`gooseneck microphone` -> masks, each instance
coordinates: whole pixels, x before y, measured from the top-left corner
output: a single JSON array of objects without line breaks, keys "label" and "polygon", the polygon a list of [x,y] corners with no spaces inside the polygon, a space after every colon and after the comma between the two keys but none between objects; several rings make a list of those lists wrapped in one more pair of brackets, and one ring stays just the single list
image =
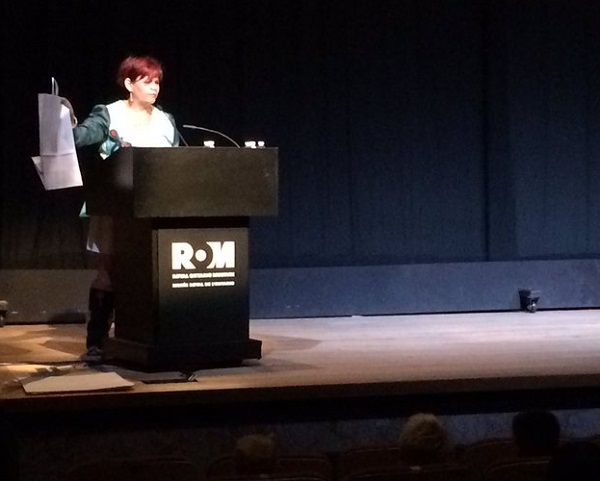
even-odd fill
[{"label": "gooseneck microphone", "polygon": [[219,135],[223,137],[237,147],[240,148],[240,146],[237,142],[227,135],[221,132],[207,128],[199,126],[191,125],[187,124],[182,126],[185,128],[204,131],[207,132]]},{"label": "gooseneck microphone", "polygon": [[189,147],[189,145],[177,127],[175,127],[175,131],[178,137],[183,144],[187,147]]}]

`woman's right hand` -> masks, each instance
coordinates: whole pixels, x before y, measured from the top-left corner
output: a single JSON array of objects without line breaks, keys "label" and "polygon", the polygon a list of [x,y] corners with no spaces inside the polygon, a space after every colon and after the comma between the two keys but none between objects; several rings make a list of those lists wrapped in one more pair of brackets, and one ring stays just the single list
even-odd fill
[{"label": "woman's right hand", "polygon": [[65,106],[69,109],[71,122],[72,127],[76,126],[78,122],[76,116],[75,116],[73,108],[69,100],[63,97],[61,97],[61,104]]}]

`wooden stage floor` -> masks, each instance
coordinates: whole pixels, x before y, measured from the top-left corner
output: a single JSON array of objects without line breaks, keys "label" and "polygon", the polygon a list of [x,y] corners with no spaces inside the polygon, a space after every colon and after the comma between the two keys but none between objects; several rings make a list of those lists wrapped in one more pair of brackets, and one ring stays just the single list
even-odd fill
[{"label": "wooden stage floor", "polygon": [[239,367],[197,370],[194,382],[149,384],[142,382],[172,373],[145,373],[116,366],[100,366],[101,370],[115,371],[135,384],[131,389],[121,392],[27,395],[14,379],[30,371],[34,365],[72,366],[74,374],[91,370],[77,359],[84,348],[85,325],[81,324],[65,325],[8,325],[0,330],[0,404],[10,410],[62,410],[67,398],[69,408],[164,405],[170,404],[258,403],[355,400],[368,401],[373,408],[385,398],[417,397],[420,403],[428,397],[458,395],[483,396],[492,393],[497,401],[500,393],[510,393],[508,398],[515,400],[518,392],[521,400],[531,398],[533,392],[551,394],[553,402],[565,399],[573,400],[572,389],[580,389],[589,407],[600,399],[596,392],[600,386],[600,310],[567,310],[563,311],[511,312],[323,318],[251,320],[251,338],[263,340],[263,359],[249,360]]},{"label": "wooden stage floor", "polygon": [[[511,413],[530,407],[558,410],[566,434],[575,438],[599,433],[600,420],[600,310],[551,311],[420,315],[263,320],[251,320],[251,337],[263,340],[263,359],[248,361],[241,367],[199,370],[193,382],[152,384],[142,382],[157,376],[172,377],[178,373],[146,373],[109,365],[91,368],[77,360],[84,347],[85,325],[9,325],[0,329],[0,441],[11,455],[4,464],[23,481],[37,480],[60,481],[71,463],[85,461],[92,455],[110,457],[116,453],[161,454],[172,452],[186,455],[201,467],[225,451],[240,433],[260,431],[275,432],[289,450],[338,452],[350,446],[393,441],[402,418],[417,411],[435,412],[453,427],[454,436],[461,441],[487,438],[499,432],[509,433]],[[39,366],[59,366],[73,369],[61,376],[111,371],[134,383],[132,388],[122,391],[28,395],[16,380]]]}]

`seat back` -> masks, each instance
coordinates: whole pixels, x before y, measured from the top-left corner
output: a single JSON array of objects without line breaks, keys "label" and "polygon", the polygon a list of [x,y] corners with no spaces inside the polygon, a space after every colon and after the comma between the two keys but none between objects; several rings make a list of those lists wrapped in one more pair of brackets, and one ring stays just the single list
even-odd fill
[{"label": "seat back", "polygon": [[209,479],[212,481],[324,481],[320,477],[309,474],[297,473],[273,473],[271,474],[263,474],[241,475],[230,475],[216,476]]},{"label": "seat back", "polygon": [[[291,474],[298,475],[302,474],[316,477],[324,481],[331,481],[333,478],[333,467],[328,457],[323,454],[317,453],[311,453],[309,454],[296,454],[282,455],[279,457],[275,474],[282,476]],[[236,475],[233,457],[230,453],[219,457],[210,462],[207,469],[206,476],[209,479],[219,478]]]},{"label": "seat back", "polygon": [[394,470],[402,466],[400,459],[400,449],[396,446],[373,446],[369,447],[360,447],[347,450],[341,453],[338,459],[337,470],[337,476],[341,479],[347,476],[364,473],[371,473]]},{"label": "seat back", "polygon": [[505,459],[514,459],[517,455],[517,448],[514,442],[510,439],[489,439],[476,442],[463,448],[461,455],[461,461],[471,468],[473,472],[481,477],[486,473],[491,466]]},{"label": "seat back", "polygon": [[546,473],[550,459],[549,457],[536,457],[534,458],[516,458],[512,460],[508,460],[502,461],[490,467],[484,476],[484,481],[545,481],[546,477]]},{"label": "seat back", "polygon": [[149,457],[137,457],[118,459],[100,460],[78,464],[69,469],[65,476],[65,481],[186,481],[201,481],[202,477],[199,470],[195,464],[183,458],[175,457],[147,456]]},{"label": "seat back", "polygon": [[351,474],[343,478],[342,481],[474,481],[474,477],[472,472],[466,465],[455,463],[436,464],[420,466],[407,466],[376,472],[366,472]]}]

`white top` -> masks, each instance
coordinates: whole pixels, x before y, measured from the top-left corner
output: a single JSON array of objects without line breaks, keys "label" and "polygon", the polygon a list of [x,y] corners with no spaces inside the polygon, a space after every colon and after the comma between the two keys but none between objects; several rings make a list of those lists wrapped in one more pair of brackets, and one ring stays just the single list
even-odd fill
[{"label": "white top", "polygon": [[[127,100],[119,100],[106,106],[110,117],[109,131],[115,131],[122,142],[126,142],[135,147],[171,147],[175,144],[176,134],[174,125],[170,117],[158,108],[153,107],[150,117],[150,121],[136,124],[135,117],[127,105]],[[91,216],[87,242],[87,249],[94,252],[100,252],[104,254],[113,254],[113,223],[112,218],[105,216]],[[100,147],[99,152],[103,158],[108,157],[115,147],[115,141],[109,137]],[[111,289],[111,282],[109,278],[96,281],[96,287]]]},{"label": "white top", "polygon": [[[128,143],[135,147],[170,147],[174,145],[176,133],[172,122],[168,116],[161,110],[153,107],[150,117],[149,123],[137,124],[132,121],[132,114],[128,107],[126,100],[120,100],[106,105],[110,118],[109,130],[115,130],[123,141]],[[105,152],[103,158],[109,154]]]}]

